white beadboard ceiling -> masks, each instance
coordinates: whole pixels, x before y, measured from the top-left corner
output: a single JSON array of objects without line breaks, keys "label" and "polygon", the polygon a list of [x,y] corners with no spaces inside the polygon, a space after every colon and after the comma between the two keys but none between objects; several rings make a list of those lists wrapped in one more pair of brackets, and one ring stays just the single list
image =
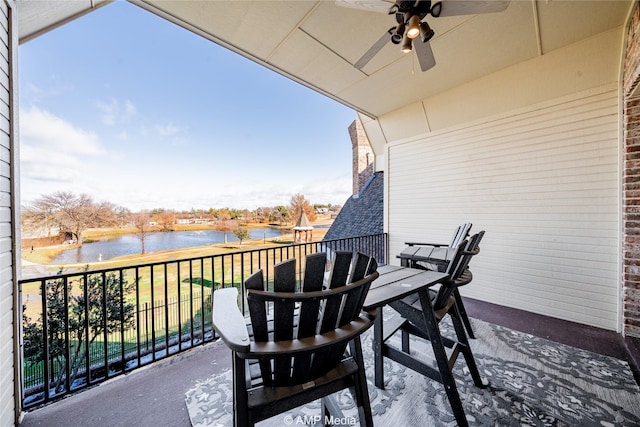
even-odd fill
[{"label": "white beadboard ceiling", "polygon": [[[563,0],[513,0],[505,11],[500,13],[453,17],[427,18],[436,34],[431,43],[437,66],[422,73],[413,54],[402,54],[397,46],[389,43],[360,71],[352,66],[394,23],[393,17],[383,13],[339,6],[332,0],[229,1],[177,0],[128,0],[132,3],[169,20],[290,78],[374,118],[438,93],[624,24],[634,2],[625,0],[585,1]],[[62,1],[16,0],[21,43],[111,2],[111,0],[66,0]],[[387,0],[361,0],[361,3],[379,5]]]}]

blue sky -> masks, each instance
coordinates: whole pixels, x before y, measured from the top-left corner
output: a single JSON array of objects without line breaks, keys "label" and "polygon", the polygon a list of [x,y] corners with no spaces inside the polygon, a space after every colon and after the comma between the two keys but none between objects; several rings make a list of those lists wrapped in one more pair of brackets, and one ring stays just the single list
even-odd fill
[{"label": "blue sky", "polygon": [[28,204],[42,195],[61,190],[89,194],[97,201],[106,200],[133,210],[158,208],[177,209],[234,207],[242,209],[287,204],[294,193],[302,193],[312,203],[343,204],[351,193],[351,144],[347,128],[356,117],[354,111],[133,5],[118,1],[21,45],[19,51],[21,192],[22,204]]}]

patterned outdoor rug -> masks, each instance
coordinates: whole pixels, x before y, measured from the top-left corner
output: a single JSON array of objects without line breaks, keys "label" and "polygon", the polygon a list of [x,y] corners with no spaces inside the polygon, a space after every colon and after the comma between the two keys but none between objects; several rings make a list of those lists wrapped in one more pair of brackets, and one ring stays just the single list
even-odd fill
[{"label": "patterned outdoor rug", "polygon": [[[487,389],[476,388],[467,372],[463,356],[459,357],[455,370],[456,381],[470,426],[635,426],[640,425],[640,391],[626,362],[553,342],[472,318],[476,339],[470,341],[481,373],[491,383]],[[456,426],[455,421],[442,385],[386,359],[385,364],[386,389],[381,391],[373,385],[372,335],[369,331],[363,338],[369,393],[375,425],[384,426]],[[204,380],[186,393],[186,403],[193,426],[232,426],[232,388],[231,371]],[[318,419],[320,412],[318,401],[288,413],[277,416],[258,424],[268,426],[312,424],[323,425]],[[345,418],[337,421],[344,425],[359,425],[350,392],[345,391],[335,396],[345,413]],[[424,351],[425,357],[432,358],[427,347],[418,342],[412,342],[412,350]],[[443,325],[442,330],[451,329],[449,325]]]}]

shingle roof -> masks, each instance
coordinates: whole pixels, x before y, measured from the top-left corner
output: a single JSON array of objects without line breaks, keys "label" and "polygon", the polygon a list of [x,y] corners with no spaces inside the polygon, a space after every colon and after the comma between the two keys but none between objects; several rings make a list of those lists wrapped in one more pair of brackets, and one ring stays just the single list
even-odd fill
[{"label": "shingle roof", "polygon": [[351,196],[347,201],[336,218],[323,240],[328,240],[352,237],[371,235],[383,233],[383,180],[384,182],[383,172],[376,172],[357,196]]}]

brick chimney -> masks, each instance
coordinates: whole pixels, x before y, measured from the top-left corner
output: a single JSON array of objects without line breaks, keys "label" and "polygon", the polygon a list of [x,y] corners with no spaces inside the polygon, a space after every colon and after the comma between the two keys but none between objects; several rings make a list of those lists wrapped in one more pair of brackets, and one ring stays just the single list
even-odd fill
[{"label": "brick chimney", "polygon": [[374,165],[374,154],[369,141],[360,120],[356,119],[349,127],[349,132],[352,143],[352,151],[353,155],[352,159],[353,183],[353,195],[357,195],[364,185],[374,172],[373,163]]}]

